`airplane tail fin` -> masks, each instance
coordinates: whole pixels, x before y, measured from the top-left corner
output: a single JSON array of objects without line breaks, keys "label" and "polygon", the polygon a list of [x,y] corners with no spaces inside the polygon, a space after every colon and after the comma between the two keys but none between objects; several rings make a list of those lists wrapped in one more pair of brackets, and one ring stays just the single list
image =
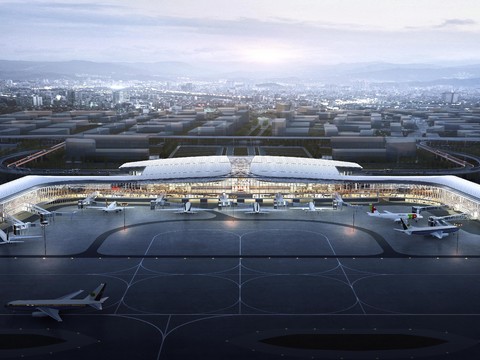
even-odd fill
[{"label": "airplane tail fin", "polygon": [[0,242],[3,243],[7,243],[9,241],[9,237],[7,233],[6,233],[2,230],[0,228],[0,237],[1,241]]},{"label": "airplane tail fin", "polygon": [[89,306],[90,306],[97,310],[102,310],[102,306],[104,302],[108,299],[108,297],[104,297],[99,300],[99,301],[94,303],[90,303]]},{"label": "airplane tail fin", "polygon": [[408,225],[404,222],[403,218],[400,218],[400,219],[402,226],[403,230],[408,230]]},{"label": "airplane tail fin", "polygon": [[89,294],[85,299],[86,300],[97,301],[101,301],[106,285],[106,283],[101,283],[98,287]]},{"label": "airplane tail fin", "polygon": [[[344,203],[343,199],[338,192],[335,192],[334,197],[335,201],[337,202],[337,206],[343,207]],[[347,205],[348,207],[348,204],[344,204]]]}]

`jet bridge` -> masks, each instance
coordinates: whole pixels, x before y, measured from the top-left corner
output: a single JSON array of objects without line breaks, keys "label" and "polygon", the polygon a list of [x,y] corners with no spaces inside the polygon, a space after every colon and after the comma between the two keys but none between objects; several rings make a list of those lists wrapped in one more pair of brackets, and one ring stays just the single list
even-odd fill
[{"label": "jet bridge", "polygon": [[462,213],[460,214],[456,214],[439,217],[435,216],[431,216],[429,217],[428,222],[429,226],[435,226],[439,224],[444,225],[451,225],[447,222],[454,221],[463,220],[467,220],[471,217],[466,213]]},{"label": "jet bridge", "polygon": [[423,206],[412,206],[412,213],[416,213],[419,214],[423,211],[428,210],[443,209],[447,207],[447,205],[443,204],[439,205],[435,205]]}]

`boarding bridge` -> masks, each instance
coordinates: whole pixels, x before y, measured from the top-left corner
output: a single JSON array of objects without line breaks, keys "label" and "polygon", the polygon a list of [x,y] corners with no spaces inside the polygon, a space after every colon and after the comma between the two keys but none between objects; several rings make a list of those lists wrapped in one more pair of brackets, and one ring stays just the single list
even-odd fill
[{"label": "boarding bridge", "polygon": [[440,223],[445,225],[446,223],[447,222],[463,220],[467,220],[471,217],[466,213],[462,213],[460,214],[456,214],[439,217],[434,216],[430,216],[428,220],[429,225],[432,226],[431,224],[436,224]]},{"label": "boarding bridge", "polygon": [[24,228],[32,226],[35,226],[35,224],[29,223],[30,222],[25,223],[11,215],[3,213],[2,216],[7,222],[13,225],[18,225],[24,227]]},{"label": "boarding bridge", "polygon": [[443,204],[441,205],[422,206],[412,206],[412,213],[415,213],[419,214],[422,212],[420,211],[431,210],[439,209],[443,209],[448,206]]},{"label": "boarding bridge", "polygon": [[35,227],[36,225],[35,223],[27,222],[25,223],[11,215],[3,213],[2,216],[8,223],[12,224],[12,227],[14,235],[21,235],[23,231],[31,227]]},{"label": "boarding bridge", "polygon": [[40,216],[40,215],[44,215],[46,217],[52,217],[53,215],[54,214],[49,211],[40,207],[40,206],[32,204],[27,204],[27,211]]},{"label": "boarding bridge", "polygon": [[31,204],[27,204],[27,211],[40,216],[40,224],[41,226],[45,226],[49,224],[49,220],[47,219],[51,219],[54,220],[54,216],[55,214],[45,209],[44,209],[37,205]]}]

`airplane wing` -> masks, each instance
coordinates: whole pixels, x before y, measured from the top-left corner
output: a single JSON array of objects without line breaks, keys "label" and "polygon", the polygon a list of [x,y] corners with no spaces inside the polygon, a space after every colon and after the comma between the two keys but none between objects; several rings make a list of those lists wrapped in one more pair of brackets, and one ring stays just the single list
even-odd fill
[{"label": "airplane wing", "polygon": [[38,310],[46,315],[51,317],[57,321],[60,322],[62,322],[62,320],[60,316],[59,315],[59,310],[46,307],[37,307]]},{"label": "airplane wing", "polygon": [[77,296],[83,292],[85,290],[78,290],[78,291],[62,296],[56,299],[59,300],[71,299]]},{"label": "airplane wing", "polygon": [[200,211],[208,211],[213,210],[213,209],[193,207],[190,202],[186,202],[179,207],[157,209],[155,210],[162,211],[174,211],[174,213],[179,214],[194,214]]},{"label": "airplane wing", "polygon": [[263,210],[257,211],[250,210],[243,212],[246,214],[265,214],[269,213],[269,211]]},{"label": "airplane wing", "polygon": [[40,238],[43,236],[41,235],[12,235],[14,236],[10,236],[10,242],[12,242],[16,240],[25,239],[29,239]]},{"label": "airplane wing", "polygon": [[436,232],[432,232],[430,235],[434,236],[439,239],[442,239],[444,237],[444,233],[441,231],[434,231]]},{"label": "airplane wing", "polygon": [[55,216],[72,216],[76,214],[78,212],[76,211],[54,211]]},{"label": "airplane wing", "polygon": [[324,208],[312,207],[299,207],[293,206],[288,209],[293,210],[300,210],[312,212],[321,212],[328,209]]},{"label": "airplane wing", "polygon": [[104,210],[108,208],[109,207],[103,206],[86,206],[87,210],[88,209]]}]

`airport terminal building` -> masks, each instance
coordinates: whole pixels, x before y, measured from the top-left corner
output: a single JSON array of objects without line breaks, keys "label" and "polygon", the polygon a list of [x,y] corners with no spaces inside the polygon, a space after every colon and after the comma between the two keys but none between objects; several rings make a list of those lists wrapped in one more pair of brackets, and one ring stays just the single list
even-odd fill
[{"label": "airport terminal building", "polygon": [[0,209],[5,221],[5,215],[14,215],[23,211],[30,211],[32,203],[46,205],[82,199],[95,192],[105,199],[126,198],[136,198],[151,199],[165,193],[169,198],[215,200],[223,193],[229,194],[230,197],[250,201],[260,201],[273,198],[274,194],[280,193],[292,202],[316,201],[331,204],[332,194],[338,191],[348,202],[360,202],[364,199],[381,198],[393,201],[404,200],[413,203],[437,205],[445,204],[450,206],[452,210],[465,213],[472,219],[480,219],[480,185],[455,176],[366,176],[361,174],[362,166],[352,162],[304,158],[272,156],[201,156],[195,157],[160,159],[125,163],[120,168],[125,174],[118,176],[28,176],[0,185]]}]

